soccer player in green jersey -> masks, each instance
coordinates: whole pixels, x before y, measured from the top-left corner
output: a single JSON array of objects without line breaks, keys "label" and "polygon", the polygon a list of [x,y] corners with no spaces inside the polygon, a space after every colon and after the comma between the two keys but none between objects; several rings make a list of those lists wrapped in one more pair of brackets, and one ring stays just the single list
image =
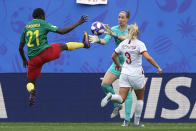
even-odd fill
[{"label": "soccer player in green jersey", "polygon": [[[40,76],[43,64],[56,59],[59,58],[61,51],[68,50],[72,50],[80,48],[89,48],[90,46],[89,42],[88,41],[88,36],[87,32],[84,32],[84,36],[83,41],[82,43],[76,42],[60,43],[56,43],[49,45],[48,44],[47,36],[48,32],[54,32],[60,34],[65,34],[73,30],[73,29],[87,21],[87,16],[83,15],[76,23],[68,27],[63,28],[59,28],[56,26],[52,25],[46,21],[45,20],[45,13],[42,8],[38,8],[34,10],[32,15],[34,19],[31,21],[25,26],[20,39],[19,51],[23,61],[23,65],[24,67],[28,66],[27,79],[27,89],[30,94],[29,103],[30,106],[34,105],[36,92],[34,85],[35,86],[36,79]],[[27,54],[29,59],[28,62],[25,56],[23,48],[24,48],[25,44],[27,44],[28,50]]]},{"label": "soccer player in green jersey", "polygon": [[[105,35],[104,39],[99,39],[98,36],[90,36],[89,34],[89,39],[91,43],[99,43],[103,45],[104,45],[109,42],[112,38],[113,37],[115,41],[116,46],[117,46],[121,43],[120,42],[128,38],[128,21],[130,16],[130,12],[128,11],[121,11],[118,16],[118,25],[111,28],[107,25],[106,26],[107,32],[108,30],[106,37]],[[101,84],[101,86],[106,94],[110,93],[114,94],[115,93],[112,87],[112,83],[117,79],[118,79],[120,75],[120,71],[115,69],[116,66],[114,62],[110,67],[105,74]],[[130,116],[132,104],[132,94],[133,93],[129,92],[125,102],[125,119],[122,125],[123,126],[128,126],[130,121]],[[122,109],[122,105],[120,104],[114,103],[114,109],[111,115],[111,118],[113,118],[117,116],[119,111]],[[124,62],[124,60],[122,55],[119,55],[118,58],[119,62],[120,60],[121,66]]]}]

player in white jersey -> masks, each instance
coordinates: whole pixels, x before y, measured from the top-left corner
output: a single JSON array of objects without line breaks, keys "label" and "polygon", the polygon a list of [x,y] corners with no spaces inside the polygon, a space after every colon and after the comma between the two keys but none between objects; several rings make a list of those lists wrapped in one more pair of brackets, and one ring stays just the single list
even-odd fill
[{"label": "player in white jersey", "polygon": [[[114,26],[111,28],[107,25],[105,25],[105,26],[107,30],[107,35],[103,38],[105,39],[99,39],[98,36],[94,35],[94,36],[89,35],[89,39],[91,43],[98,43],[104,45],[108,43],[112,38],[112,37],[114,38],[116,47],[124,40],[127,39],[128,35],[128,22],[130,17],[130,13],[127,9],[126,11],[121,11],[118,16],[118,25]],[[110,92],[110,93],[115,94],[112,84],[115,80],[119,79],[120,75],[120,71],[115,69],[116,66],[115,63],[112,63],[112,64],[109,68],[105,74],[101,84],[101,86],[103,90],[106,95]],[[130,118],[132,103],[132,92],[129,92],[124,105],[125,105],[125,117],[122,126],[129,126]],[[122,108],[122,106],[121,104],[113,103],[114,104],[114,108],[112,113],[111,114],[111,118],[113,118],[117,116]],[[124,60],[122,55],[118,55],[119,63],[120,61],[121,65],[124,63]]]},{"label": "player in white jersey", "polygon": [[[162,69],[159,66],[154,60],[148,53],[145,44],[141,41],[137,39],[138,33],[139,35],[139,30],[137,25],[136,23],[131,25],[130,25],[128,29],[128,33],[129,39],[123,40],[120,44],[115,50],[112,56],[112,58],[116,65],[116,70],[121,70],[121,73],[119,81],[120,86],[119,95],[117,94],[112,95],[111,93],[107,94],[107,96],[106,97],[102,99],[101,104],[102,107],[106,106],[109,101],[111,100],[111,101],[119,103],[119,104],[124,102],[127,96],[128,92],[130,88],[134,89],[135,93],[136,93],[137,99],[135,110],[134,122],[134,126],[144,126],[144,125],[140,123],[140,117],[142,112],[143,106],[144,95],[145,87],[145,79],[143,70],[142,65],[142,56],[144,56],[149,63],[150,63],[157,68],[158,72],[158,73],[162,73]],[[125,61],[122,67],[121,67],[120,63],[116,57],[120,54],[124,55],[123,56]]]}]

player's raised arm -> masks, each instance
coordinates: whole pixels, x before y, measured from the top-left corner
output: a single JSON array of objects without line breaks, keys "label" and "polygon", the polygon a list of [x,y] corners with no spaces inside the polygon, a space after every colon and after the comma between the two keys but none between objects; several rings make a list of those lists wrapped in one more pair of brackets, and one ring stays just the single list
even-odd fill
[{"label": "player's raised arm", "polygon": [[56,31],[56,33],[63,34],[65,34],[71,31],[78,26],[82,24],[83,24],[83,23],[88,21],[88,17],[86,15],[82,15],[80,19],[74,24],[70,26],[63,28],[58,28]]},{"label": "player's raised arm", "polygon": [[119,40],[122,41],[128,38],[126,36],[116,35],[112,30],[108,24],[103,25],[105,26],[105,28],[106,32],[103,33],[108,35],[105,37],[108,41],[107,41],[104,39],[99,38],[97,35],[89,35],[89,39],[91,43],[98,43],[104,45],[112,38],[110,37],[114,37],[114,38]]},{"label": "player's raised arm", "polygon": [[105,24],[105,28],[107,31],[108,32],[104,32],[104,33],[109,35],[115,38],[120,40],[121,41],[125,40],[126,39],[128,38],[125,36],[118,35],[113,32],[111,28],[108,24]]},{"label": "player's raised arm", "polygon": [[152,57],[147,53],[149,52],[143,52],[142,54],[149,63],[150,63],[157,68],[159,74],[162,73],[162,70]]}]

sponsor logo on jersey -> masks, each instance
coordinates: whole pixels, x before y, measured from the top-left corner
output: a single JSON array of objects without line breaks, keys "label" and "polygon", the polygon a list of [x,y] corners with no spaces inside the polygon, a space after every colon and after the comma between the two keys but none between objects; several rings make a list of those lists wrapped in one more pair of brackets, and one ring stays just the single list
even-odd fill
[{"label": "sponsor logo on jersey", "polygon": [[136,49],[136,46],[123,45],[122,44],[122,48],[125,49],[130,49],[132,50]]}]

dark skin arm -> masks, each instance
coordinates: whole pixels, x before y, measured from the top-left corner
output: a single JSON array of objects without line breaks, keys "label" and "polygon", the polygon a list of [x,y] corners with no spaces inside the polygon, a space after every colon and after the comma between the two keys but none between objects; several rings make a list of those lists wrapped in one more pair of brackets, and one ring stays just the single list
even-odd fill
[{"label": "dark skin arm", "polygon": [[26,68],[28,64],[28,62],[25,56],[23,48],[24,48],[25,44],[26,43],[20,43],[19,47],[19,51],[23,61],[23,66]]},{"label": "dark skin arm", "polygon": [[80,19],[74,24],[68,27],[62,28],[58,28],[56,31],[56,33],[63,34],[65,34],[71,31],[78,26],[84,23],[85,22],[87,22],[87,18],[88,19],[86,15],[82,15]]}]

